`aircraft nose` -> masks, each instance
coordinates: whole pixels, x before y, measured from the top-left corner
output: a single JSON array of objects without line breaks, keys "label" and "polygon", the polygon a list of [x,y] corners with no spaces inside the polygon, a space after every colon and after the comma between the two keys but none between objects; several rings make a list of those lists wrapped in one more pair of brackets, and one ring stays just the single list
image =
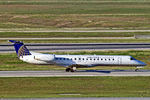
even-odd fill
[{"label": "aircraft nose", "polygon": [[147,64],[143,62],[143,66],[146,66]]},{"label": "aircraft nose", "polygon": [[137,61],[138,65],[142,66],[146,66],[147,64],[141,61],[137,60],[136,63]]}]

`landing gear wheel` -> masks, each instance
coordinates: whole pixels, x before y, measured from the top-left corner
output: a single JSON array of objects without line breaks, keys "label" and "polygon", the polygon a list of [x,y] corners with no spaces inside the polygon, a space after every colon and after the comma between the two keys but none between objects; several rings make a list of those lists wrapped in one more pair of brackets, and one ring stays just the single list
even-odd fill
[{"label": "landing gear wheel", "polygon": [[75,72],[76,71],[76,67],[71,67],[70,70],[71,72]]},{"label": "landing gear wheel", "polygon": [[139,69],[135,69],[136,72],[140,70]]},{"label": "landing gear wheel", "polygon": [[67,69],[66,67],[66,72],[75,72],[76,71],[76,67],[68,67]]},{"label": "landing gear wheel", "polygon": [[70,71],[73,72],[75,71],[71,68]]},{"label": "landing gear wheel", "polygon": [[66,72],[69,72],[71,69],[70,68],[66,68]]}]

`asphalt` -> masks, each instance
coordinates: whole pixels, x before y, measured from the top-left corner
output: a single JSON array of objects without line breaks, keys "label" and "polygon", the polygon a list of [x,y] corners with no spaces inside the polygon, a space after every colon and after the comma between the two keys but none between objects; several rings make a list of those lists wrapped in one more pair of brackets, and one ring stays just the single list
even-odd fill
[{"label": "asphalt", "polygon": [[50,71],[0,71],[0,77],[59,77],[68,76],[66,77],[75,76],[150,76],[150,70],[140,70],[137,72],[136,72],[133,70],[79,70],[75,72],[66,72],[63,70],[52,70]]},{"label": "asphalt", "polygon": [[107,97],[103,98],[89,98],[85,97],[87,98],[23,98],[15,99],[17,98],[11,99],[0,99],[1,100],[150,100],[150,98],[148,97],[122,97],[108,98],[110,97],[106,98]]},{"label": "asphalt", "polygon": [[[30,51],[48,52],[53,51],[71,51],[88,50],[133,50],[142,49],[140,50],[146,49],[150,49],[150,43],[32,43],[30,44],[25,44]],[[15,52],[14,48],[12,44],[0,44],[0,53],[6,53]]]}]

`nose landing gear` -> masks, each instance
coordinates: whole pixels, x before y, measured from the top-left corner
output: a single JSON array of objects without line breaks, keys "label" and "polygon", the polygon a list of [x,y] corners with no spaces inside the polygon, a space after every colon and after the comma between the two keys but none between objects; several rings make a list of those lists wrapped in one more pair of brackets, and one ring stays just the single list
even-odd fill
[{"label": "nose landing gear", "polygon": [[143,66],[137,66],[135,70],[136,72],[139,71],[140,68],[143,68]]}]

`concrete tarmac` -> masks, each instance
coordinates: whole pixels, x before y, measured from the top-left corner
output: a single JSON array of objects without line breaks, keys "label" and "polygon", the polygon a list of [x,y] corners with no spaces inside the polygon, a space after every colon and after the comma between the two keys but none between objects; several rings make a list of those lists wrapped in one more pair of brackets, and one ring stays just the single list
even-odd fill
[{"label": "concrete tarmac", "polygon": [[[92,50],[133,50],[142,49],[140,50],[146,49],[150,49],[150,43],[32,43],[30,44],[25,44],[30,51],[48,52],[57,51],[71,51]],[[12,44],[0,44],[0,53],[8,53],[15,52],[14,48]]]},{"label": "concrete tarmac", "polygon": [[49,71],[0,71],[0,77],[64,77],[68,76],[66,77],[75,76],[150,76],[150,70],[140,70],[136,72],[133,70],[79,70],[75,72],[66,72],[63,70],[53,70]]},{"label": "concrete tarmac", "polygon": [[150,100],[150,97],[113,97],[115,98],[111,97],[107,97],[103,98],[104,97],[100,98],[96,98],[92,97],[94,98],[88,97],[90,98],[84,97],[86,98],[23,98],[15,99],[17,98],[11,99],[0,99],[1,100]]}]

